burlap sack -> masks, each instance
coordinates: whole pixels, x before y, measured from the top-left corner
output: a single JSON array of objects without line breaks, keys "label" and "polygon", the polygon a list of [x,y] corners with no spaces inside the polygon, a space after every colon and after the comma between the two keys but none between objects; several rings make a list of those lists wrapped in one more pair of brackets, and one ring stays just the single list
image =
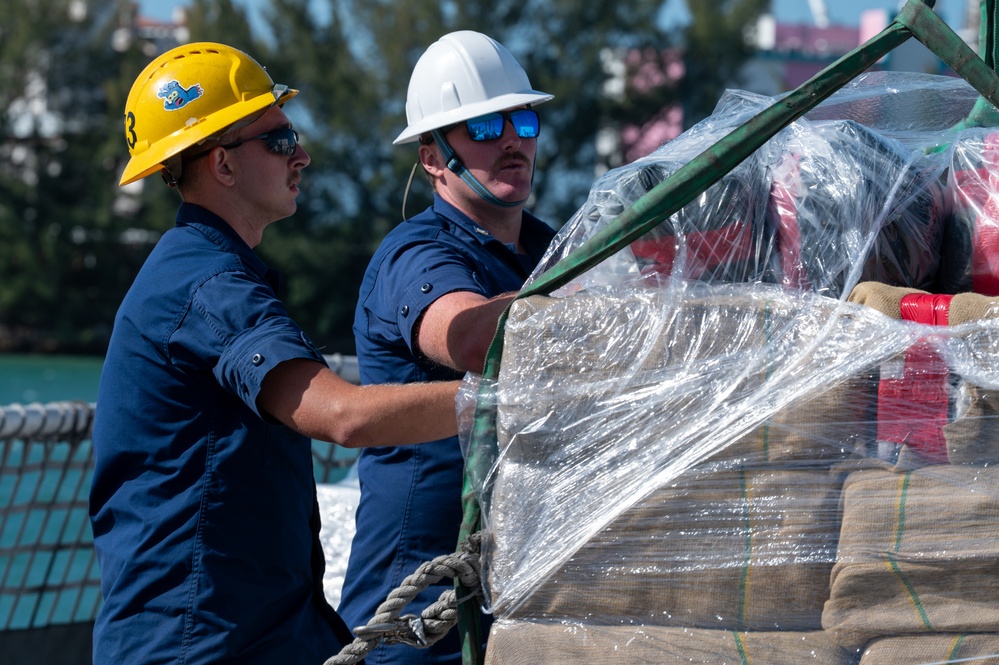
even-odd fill
[{"label": "burlap sack", "polygon": [[962,388],[965,396],[965,410],[955,419],[943,427],[943,434],[946,440],[948,457],[951,464],[978,465],[999,464],[999,391],[987,390],[965,382]]},{"label": "burlap sack", "polygon": [[[835,558],[841,476],[821,471],[749,471],[694,474],[659,490],[624,513],[584,544],[563,566],[533,589],[533,593],[511,612],[496,612],[502,618],[527,619],[553,618],[600,623],[630,623],[739,630],[818,630],[823,606],[829,594],[829,575]],[[505,552],[503,532],[496,533],[490,585],[501,596],[506,579],[529,572],[515,569],[515,554]],[[496,500],[515,502],[516,498],[503,496]]]},{"label": "burlap sack", "polygon": [[746,663],[759,665],[851,665],[852,654],[834,644],[821,632],[740,632],[667,628],[647,626],[609,626],[552,622],[498,621],[492,626],[484,665],[632,665],[639,663],[662,665],[716,665]]},{"label": "burlap sack", "polygon": [[976,665],[999,665],[999,635],[993,634],[940,634],[900,637],[878,639],[868,645],[865,650],[858,665],[923,665],[927,663],[965,663]]},{"label": "burlap sack", "polygon": [[866,454],[875,440],[877,379],[875,372],[871,371],[850,377],[846,382],[817,395],[805,397],[795,402],[725,448],[713,459],[734,460],[746,468],[789,464],[825,466],[837,461]]},{"label": "burlap sack", "polygon": [[[514,302],[508,323],[499,383],[506,388],[500,400],[498,442],[511,460],[547,462],[584,437],[600,436],[596,426],[614,435],[626,430],[654,440],[673,420],[682,421],[689,410],[692,417],[710,407],[711,396],[691,390],[690,395],[669,395],[668,409],[658,407],[659,390],[682,369],[711,366],[715,362],[729,362],[740,353],[756,354],[766,352],[773,336],[781,337],[780,327],[797,314],[764,299],[711,298],[691,299],[676,307],[661,293],[650,291],[618,297],[594,297],[579,293],[566,300],[536,296]],[[866,448],[872,442],[877,386],[873,371],[850,377],[835,386],[804,395],[755,428],[732,440],[709,442],[717,451],[711,459],[745,467],[778,465],[791,461],[797,466],[828,466]],[[767,376],[746,376],[737,390],[746,395],[764,384]],[[590,417],[597,412],[603,417],[598,424]],[[530,400],[520,397],[530,385]]]},{"label": "burlap sack", "polygon": [[906,473],[866,470],[849,473],[843,488],[842,528],[839,541],[838,560],[831,575],[831,595],[822,616],[822,626],[845,648],[858,648],[876,637],[948,632],[999,632],[999,521],[999,469],[941,465]]},{"label": "burlap sack", "polygon": [[949,325],[954,326],[969,322],[987,319],[999,318],[999,298],[970,293],[962,293],[954,295],[949,310]]},{"label": "burlap sack", "polygon": [[[905,296],[917,294],[928,295],[928,292],[916,289],[891,286],[875,282],[861,282],[853,288],[847,300],[870,307],[896,320],[902,320],[901,301]],[[960,293],[953,295],[948,310],[948,325],[953,326],[989,318],[999,318],[999,298],[972,293]]]},{"label": "burlap sack", "polygon": [[927,294],[927,292],[917,289],[892,286],[876,282],[859,282],[851,291],[848,297],[848,301],[870,307],[896,320],[902,320],[900,308],[901,301],[904,296],[914,294]]}]

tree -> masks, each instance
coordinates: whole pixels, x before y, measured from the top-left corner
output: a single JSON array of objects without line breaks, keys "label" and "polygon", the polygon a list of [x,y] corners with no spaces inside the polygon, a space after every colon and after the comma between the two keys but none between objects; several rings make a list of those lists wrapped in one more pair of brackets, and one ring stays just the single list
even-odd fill
[{"label": "tree", "polygon": [[145,223],[142,213],[126,217],[118,213],[121,203],[116,180],[121,162],[121,111],[131,78],[143,59],[137,45],[123,43],[120,29],[128,24],[131,9],[127,2],[102,3],[79,0],[19,0],[0,7],[0,102],[7,111],[0,120],[0,347],[10,349],[102,352],[113,316],[128,283],[123,283],[149,250],[127,231]]},{"label": "tree", "polygon": [[753,46],[747,38],[747,32],[762,12],[769,9],[772,0],[699,0],[687,3],[692,19],[684,30],[684,47],[686,71],[680,90],[684,105],[685,124],[689,126],[710,115],[726,87],[738,83],[739,70],[753,52]]}]

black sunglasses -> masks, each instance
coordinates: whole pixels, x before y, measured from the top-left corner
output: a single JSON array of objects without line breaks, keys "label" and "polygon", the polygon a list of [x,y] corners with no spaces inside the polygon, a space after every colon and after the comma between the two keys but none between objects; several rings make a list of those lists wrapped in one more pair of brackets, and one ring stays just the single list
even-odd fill
[{"label": "black sunglasses", "polygon": [[519,110],[496,112],[483,115],[465,121],[466,129],[471,140],[478,142],[496,140],[502,136],[506,122],[509,121],[519,137],[524,139],[537,138],[540,131],[540,121],[538,113],[532,109],[517,109]]},{"label": "black sunglasses", "polygon": [[295,153],[299,140],[299,136],[296,130],[289,128],[279,128],[263,134],[251,137],[235,142],[219,146],[225,149],[231,149],[239,146],[247,142],[257,140],[264,140],[269,151],[276,154],[284,156],[291,156]]},{"label": "black sunglasses", "polygon": [[[284,156],[291,156],[295,153],[299,139],[297,131],[291,128],[279,128],[263,134],[228,144],[217,146],[226,149],[232,149],[252,140],[266,140],[267,148],[272,153]],[[211,148],[188,159],[188,163],[199,159],[209,154],[215,148]]]}]

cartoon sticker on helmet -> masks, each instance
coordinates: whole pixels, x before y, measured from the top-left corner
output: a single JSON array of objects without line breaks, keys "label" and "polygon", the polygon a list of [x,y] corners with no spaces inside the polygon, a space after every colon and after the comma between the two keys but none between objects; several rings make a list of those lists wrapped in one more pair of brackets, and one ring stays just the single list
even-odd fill
[{"label": "cartoon sticker on helmet", "polygon": [[185,90],[177,80],[171,80],[159,89],[157,96],[164,99],[164,107],[166,111],[182,109],[186,104],[203,96],[204,92],[200,84],[196,83]]}]

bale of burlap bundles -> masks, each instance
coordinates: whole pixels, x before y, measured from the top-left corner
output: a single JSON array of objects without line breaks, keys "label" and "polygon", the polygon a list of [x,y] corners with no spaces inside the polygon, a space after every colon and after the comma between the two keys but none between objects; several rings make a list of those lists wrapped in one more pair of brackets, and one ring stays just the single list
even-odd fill
[{"label": "bale of burlap bundles", "polygon": [[859,665],[923,665],[927,663],[967,663],[977,665],[999,665],[999,634],[941,634],[885,638],[875,640],[864,649]]},{"label": "bale of burlap bundles", "polygon": [[[606,624],[627,623],[741,630],[818,630],[821,625],[822,608],[829,594],[829,575],[834,562],[839,525],[838,506],[842,476],[824,471],[752,470],[718,472],[707,467],[691,472],[634,505],[585,543],[563,566],[541,583],[507,618],[524,619],[556,618]],[[516,501],[516,497],[500,497],[496,501]]]},{"label": "bale of burlap bundles", "polygon": [[[952,420],[943,426],[942,432],[946,447],[947,461],[953,464],[994,464],[999,462],[999,391],[981,387],[971,380],[957,376],[957,407],[952,415]],[[915,294],[929,295],[923,291],[864,281],[855,287],[849,297],[850,301],[865,305],[897,320],[902,320],[901,303],[905,296]],[[947,315],[948,326],[957,326],[987,319],[999,318],[999,299],[972,293],[960,293],[951,298]],[[996,355],[999,344],[999,334],[993,332],[971,331],[962,338],[972,354],[983,356]],[[918,466],[918,456],[908,454],[904,447],[898,459],[899,466]]]},{"label": "bale of burlap bundles", "polygon": [[837,562],[832,570],[830,598],[823,613],[822,624],[843,647],[858,648],[877,637],[949,632],[999,632],[999,496],[999,469],[967,466],[936,465],[905,473],[868,469],[849,473],[843,487],[842,525]]},{"label": "bale of burlap bundles", "polygon": [[653,663],[659,665],[715,665],[745,663],[756,665],[851,665],[852,654],[832,643],[823,632],[749,632],[625,626],[603,626],[581,623],[511,621],[507,620],[492,624],[484,665],[633,665],[637,663]]},{"label": "bale of burlap bundles", "polygon": [[[650,442],[667,429],[670,420],[692,422],[721,399],[709,390],[732,390],[731,401],[763,387],[768,377],[764,371],[739,376],[739,384],[729,384],[715,378],[740,366],[765,365],[761,357],[788,355],[788,347],[807,344],[788,331],[798,312],[773,299],[729,296],[691,298],[675,306],[669,294],[650,290],[623,294],[593,296],[583,293],[564,299],[533,296],[514,302],[508,321],[500,380],[513,394],[530,386],[530,399],[503,399],[498,414],[500,448],[515,461],[546,461],[573,450],[573,444],[581,440],[598,441],[604,430],[613,437],[626,430]],[[868,446],[873,438],[877,386],[873,369],[845,377],[835,385],[811,385],[760,423],[740,431],[733,424],[731,437],[705,441],[703,460],[709,457],[736,466],[765,466],[793,462],[795,466],[829,466]],[[836,301],[828,301],[815,320],[831,316]],[[667,411],[658,400],[669,400]]]}]

